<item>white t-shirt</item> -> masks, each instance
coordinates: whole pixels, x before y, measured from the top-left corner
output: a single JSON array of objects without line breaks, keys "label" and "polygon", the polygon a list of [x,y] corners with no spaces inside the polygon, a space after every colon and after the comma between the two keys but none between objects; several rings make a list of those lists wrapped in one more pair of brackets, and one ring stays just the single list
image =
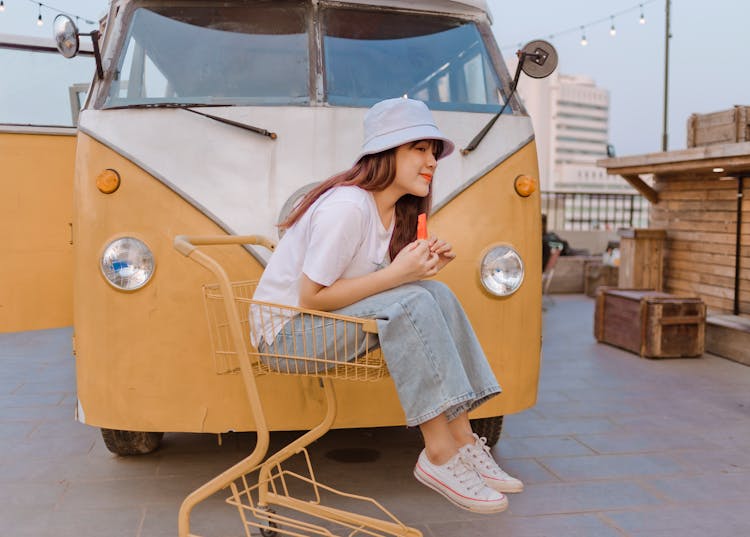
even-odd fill
[{"label": "white t-shirt", "polygon": [[[264,271],[253,298],[259,301],[294,306],[299,306],[300,279],[303,273],[311,280],[324,286],[329,286],[339,279],[359,277],[377,270],[390,262],[388,251],[394,225],[393,220],[388,230],[382,225],[372,193],[355,186],[339,186],[323,194],[283,236]],[[285,323],[293,316],[285,312],[280,315],[264,315],[262,321],[254,314],[255,323],[266,342],[272,342]]]}]

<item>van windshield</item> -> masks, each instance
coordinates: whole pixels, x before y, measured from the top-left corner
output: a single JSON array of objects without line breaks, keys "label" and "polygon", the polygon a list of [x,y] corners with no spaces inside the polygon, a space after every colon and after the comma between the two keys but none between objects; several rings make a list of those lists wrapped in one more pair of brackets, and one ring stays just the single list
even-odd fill
[{"label": "van windshield", "polygon": [[309,64],[306,4],[300,1],[277,0],[253,5],[242,3],[225,5],[220,9],[214,6],[188,5],[139,8],[135,11],[106,102],[105,107],[167,103],[248,104],[279,104],[302,103],[309,101]]},{"label": "van windshield", "polygon": [[484,43],[474,22],[436,15],[414,14],[382,10],[375,11],[352,8],[332,8],[324,10],[324,50],[327,99],[329,103],[341,105],[369,106],[380,100],[404,95],[426,102],[431,109],[479,111],[498,111],[501,101],[499,77],[488,56]]},{"label": "van windshield", "polygon": [[146,3],[134,9],[104,106],[108,108],[125,106],[225,104],[230,105],[305,105],[322,102],[335,106],[368,107],[382,99],[405,95],[426,102],[431,109],[497,112],[503,100],[497,68],[491,61],[476,22],[453,16],[390,10],[385,8],[342,6],[338,3],[313,3],[308,0],[276,0],[259,2],[225,2],[220,8],[207,2],[171,2],[158,5]]}]

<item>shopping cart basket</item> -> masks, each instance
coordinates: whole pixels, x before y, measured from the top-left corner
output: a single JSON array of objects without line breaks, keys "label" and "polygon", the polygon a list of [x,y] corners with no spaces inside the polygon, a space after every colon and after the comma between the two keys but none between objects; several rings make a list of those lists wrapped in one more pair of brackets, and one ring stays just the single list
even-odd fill
[{"label": "shopping cart basket", "polygon": [[[332,380],[373,381],[389,375],[377,341],[377,325],[373,319],[364,319],[252,300],[256,282],[231,282],[222,266],[198,247],[216,245],[260,245],[272,250],[276,244],[262,236],[217,236],[195,237],[177,236],[174,240],[175,249],[212,272],[218,283],[204,286],[204,299],[217,373],[239,372],[243,380],[257,431],[256,446],[250,455],[194,491],[183,501],[178,520],[180,537],[198,537],[190,533],[190,513],[197,504],[222,489],[229,488],[232,492],[226,502],[237,507],[247,536],[254,527],[265,537],[278,534],[297,536],[382,536],[421,537],[421,532],[402,523],[374,499],[342,492],[319,482],[315,476],[306,447],[330,430],[336,415],[336,402]],[[269,431],[256,382],[259,375],[300,375],[318,377],[325,392],[326,414],[318,425],[264,460],[269,446]],[[274,328],[287,323],[291,331],[289,342],[282,345],[257,345],[264,334],[274,334]],[[306,475],[285,469],[282,464],[295,455],[304,458]],[[296,339],[296,328],[312,330],[312,337]],[[357,512],[333,506],[337,499],[346,505],[358,504]]]}]

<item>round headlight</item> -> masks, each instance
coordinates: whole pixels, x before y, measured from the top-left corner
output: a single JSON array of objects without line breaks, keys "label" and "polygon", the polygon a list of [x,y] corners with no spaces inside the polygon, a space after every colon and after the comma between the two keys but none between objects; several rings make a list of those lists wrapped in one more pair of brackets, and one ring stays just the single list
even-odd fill
[{"label": "round headlight", "polygon": [[524,266],[520,256],[515,249],[508,245],[497,245],[489,249],[482,259],[480,269],[480,280],[487,291],[497,296],[507,296],[513,294],[522,284],[524,277]]},{"label": "round headlight", "polygon": [[122,290],[130,291],[138,289],[145,285],[151,277],[155,267],[153,254],[145,243],[135,238],[129,237],[123,237],[115,240],[108,244],[101,257],[101,269],[108,282],[116,288]]}]

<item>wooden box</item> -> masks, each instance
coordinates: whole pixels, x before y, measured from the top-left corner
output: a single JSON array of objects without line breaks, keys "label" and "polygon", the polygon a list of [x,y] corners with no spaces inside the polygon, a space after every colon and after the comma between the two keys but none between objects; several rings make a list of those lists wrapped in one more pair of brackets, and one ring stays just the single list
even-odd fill
[{"label": "wooden box", "polygon": [[584,293],[591,298],[596,298],[599,287],[618,287],[619,267],[614,266],[604,265],[600,259],[586,264],[584,270]]},{"label": "wooden box", "polygon": [[617,346],[649,358],[692,357],[702,355],[704,351],[706,307],[700,298],[682,297],[650,290],[615,289],[600,288],[596,301],[594,328],[594,334],[597,341]]},{"label": "wooden box", "polygon": [[703,114],[693,114],[689,117],[687,127],[687,148],[723,143],[734,143],[750,141],[750,106],[736,106],[731,109],[713,113]]},{"label": "wooden box", "polygon": [[625,289],[653,289],[661,291],[663,283],[664,245],[667,234],[665,230],[661,229],[640,228],[638,229],[625,229],[619,230],[620,240],[620,260],[618,280],[618,287]]}]

